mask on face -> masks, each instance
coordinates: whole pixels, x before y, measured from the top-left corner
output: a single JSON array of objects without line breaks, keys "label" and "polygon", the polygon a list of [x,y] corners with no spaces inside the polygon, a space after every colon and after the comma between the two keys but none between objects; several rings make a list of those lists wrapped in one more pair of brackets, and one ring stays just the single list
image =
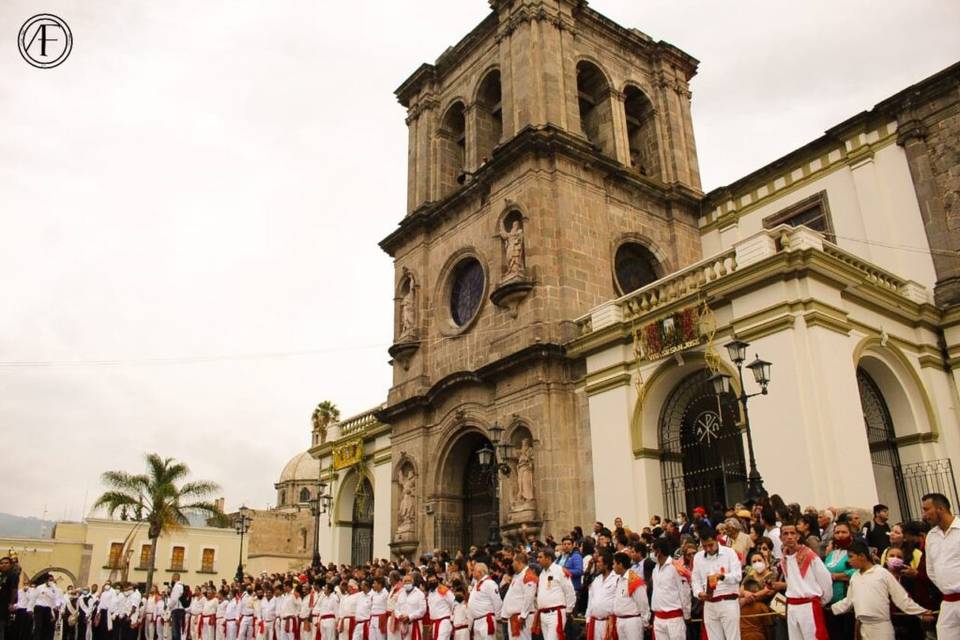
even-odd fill
[{"label": "mask on face", "polygon": [[891,557],[887,559],[887,565],[888,569],[896,571],[902,569],[904,565],[904,559],[897,557]]},{"label": "mask on face", "polygon": [[753,561],[752,565],[753,569],[757,572],[763,572],[766,568],[766,564],[763,560]]},{"label": "mask on face", "polygon": [[413,585],[411,584],[404,584],[404,591],[408,593],[412,591],[413,589]]}]

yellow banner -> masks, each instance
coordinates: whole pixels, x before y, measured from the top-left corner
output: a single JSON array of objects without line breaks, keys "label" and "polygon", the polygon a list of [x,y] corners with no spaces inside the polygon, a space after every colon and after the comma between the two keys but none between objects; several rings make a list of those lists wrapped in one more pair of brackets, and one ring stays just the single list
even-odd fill
[{"label": "yellow banner", "polygon": [[334,470],[338,470],[350,467],[362,461],[364,450],[363,440],[360,438],[345,443],[334,448],[332,453]]}]

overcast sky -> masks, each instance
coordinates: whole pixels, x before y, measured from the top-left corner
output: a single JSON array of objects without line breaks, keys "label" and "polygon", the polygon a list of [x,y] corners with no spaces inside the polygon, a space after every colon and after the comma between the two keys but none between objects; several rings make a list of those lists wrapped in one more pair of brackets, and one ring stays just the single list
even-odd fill
[{"label": "overcast sky", "polygon": [[[100,491],[99,474],[106,469],[142,470],[142,452],[153,451],[188,462],[196,477],[221,482],[228,506],[273,504],[273,485],[285,461],[309,444],[310,415],[317,402],[330,398],[347,416],[382,402],[391,381],[386,350],[392,335],[392,265],[376,244],[396,226],[405,208],[406,126],[392,92],[420,63],[433,60],[487,15],[487,0],[223,1],[73,1],[4,0],[0,5],[0,193],[0,430],[7,444],[0,483],[0,510],[21,515],[79,518]],[[615,20],[678,46],[702,61],[693,85],[694,120],[705,191],[727,183],[820,135],[825,129],[960,59],[960,3],[953,0],[843,1],[591,0],[591,6]],[[12,45],[22,22],[42,10],[66,19],[76,39],[71,57],[55,70],[28,67]]]}]

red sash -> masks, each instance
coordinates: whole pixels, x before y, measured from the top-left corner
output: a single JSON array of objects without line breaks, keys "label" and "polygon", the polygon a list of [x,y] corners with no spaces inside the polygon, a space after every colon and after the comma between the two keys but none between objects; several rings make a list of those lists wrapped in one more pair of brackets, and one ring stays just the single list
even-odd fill
[{"label": "red sash", "polygon": [[349,620],[348,633],[348,640],[352,640],[355,627],[357,623],[355,616],[347,616],[343,619]]},{"label": "red sash", "polygon": [[960,601],[960,592],[956,593],[951,593],[943,594],[942,600],[946,602],[956,602]]},{"label": "red sash", "polygon": [[380,614],[375,614],[378,620],[378,627],[380,634],[385,634],[387,630],[387,620],[388,614],[385,612]]},{"label": "red sash", "polygon": [[514,614],[509,617],[510,635],[511,638],[517,638],[520,636],[522,625],[519,619],[519,614]]},{"label": "red sash", "polygon": [[411,620],[412,629],[411,632],[411,640],[422,640],[422,633],[420,620]]},{"label": "red sash", "polygon": [[822,605],[819,597],[803,598],[792,598],[788,597],[787,602],[789,606],[797,605],[808,604],[812,607],[816,630],[816,640],[829,640],[829,636],[826,625]]},{"label": "red sash", "polygon": [[441,624],[443,620],[449,620],[449,616],[446,616],[438,618],[432,618],[432,640],[437,640],[439,637],[439,632]]},{"label": "red sash", "polygon": [[586,634],[587,640],[604,640],[602,639],[595,639],[595,623],[598,621],[607,621],[608,618],[599,619],[592,617],[588,620]]}]

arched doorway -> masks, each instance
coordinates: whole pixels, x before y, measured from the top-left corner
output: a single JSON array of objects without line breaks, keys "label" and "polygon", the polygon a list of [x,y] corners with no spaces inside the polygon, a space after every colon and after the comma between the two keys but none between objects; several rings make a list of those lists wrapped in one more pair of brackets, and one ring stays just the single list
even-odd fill
[{"label": "arched doorway", "polygon": [[492,486],[491,469],[480,465],[478,451],[484,446],[490,446],[488,440],[473,449],[470,454],[464,471],[463,484],[463,548],[466,549],[473,545],[481,547],[490,540],[490,528],[493,518],[497,516],[495,512],[494,491]]},{"label": "arched doorway", "polygon": [[726,506],[743,499],[747,487],[742,435],[736,425],[738,414],[735,398],[731,395],[717,397],[709,380],[710,372],[705,369],[687,376],[672,391],[661,412],[659,434],[664,502],[668,514],[688,512],[698,505],[708,509],[716,502]]},{"label": "arched doorway", "polygon": [[352,510],[351,561],[351,565],[358,566],[372,561],[374,502],[374,495],[372,486],[368,478],[364,477],[357,485]]},{"label": "arched doorway", "polygon": [[912,518],[907,497],[893,420],[883,395],[877,383],[863,367],[858,367],[856,373],[861,405],[870,449],[877,492],[880,503],[887,505],[891,512],[890,516],[893,522]]}]

